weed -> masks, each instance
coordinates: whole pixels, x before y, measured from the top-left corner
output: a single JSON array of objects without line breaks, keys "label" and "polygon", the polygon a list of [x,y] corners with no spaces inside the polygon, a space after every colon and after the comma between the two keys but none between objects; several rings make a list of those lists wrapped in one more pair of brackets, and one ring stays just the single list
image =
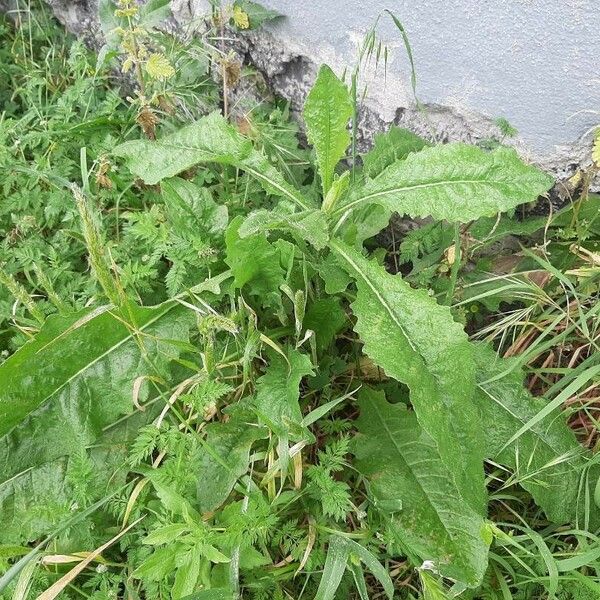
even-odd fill
[{"label": "weed", "polygon": [[[301,148],[284,107],[259,107],[234,123],[228,119],[226,77],[221,82],[220,110],[214,88],[198,99],[214,110],[190,121],[190,111],[158,112],[156,99],[174,96],[180,65],[152,29],[152,9],[162,15],[166,4],[103,6],[106,33],[113,33],[126,71],[136,72],[137,100],[126,102],[115,92],[108,75],[92,68],[87,52],[75,42],[69,70],[51,93],[53,67],[37,83],[19,83],[39,59],[32,53],[22,67],[3,52],[19,99],[2,120],[2,134],[10,143],[2,158],[8,169],[8,206],[1,214],[7,257],[3,270],[5,346],[10,356],[0,366],[0,592],[25,598],[28,592],[47,600],[58,597],[211,598],[563,598],[597,596],[597,199],[587,193],[555,217],[520,221],[510,217],[517,207],[537,200],[554,182],[497,141],[491,150],[460,144],[433,145],[398,127],[382,134],[359,162],[348,122],[356,118],[358,71],[349,85],[323,65],[303,109],[312,154]],[[274,16],[250,1],[214,11],[213,22],[218,31],[229,22],[242,30]],[[376,243],[394,213],[430,219],[388,249]],[[500,252],[484,253],[492,245],[522,234],[534,236],[509,265]],[[209,64],[222,66],[223,53],[208,47]],[[46,115],[38,131],[31,127],[35,114]],[[94,91],[81,106],[80,87]],[[24,41],[23,29],[4,32]],[[127,23],[106,27],[113,16]],[[405,30],[393,17],[409,49]]]}]

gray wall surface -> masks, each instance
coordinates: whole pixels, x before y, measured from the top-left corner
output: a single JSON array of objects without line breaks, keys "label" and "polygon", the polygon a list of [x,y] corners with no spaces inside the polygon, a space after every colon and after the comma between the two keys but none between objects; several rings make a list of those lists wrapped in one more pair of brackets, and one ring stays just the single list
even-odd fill
[{"label": "gray wall surface", "polygon": [[[403,24],[411,41],[417,74],[417,96],[427,110],[417,111],[410,85],[410,69],[401,36],[388,15],[382,15],[377,31],[380,39],[390,50],[386,79],[380,66],[379,72],[365,70],[363,82],[369,85],[359,133],[366,144],[374,133],[394,123],[435,139],[475,142],[499,133],[493,119],[504,116],[521,134],[510,142],[526,157],[551,170],[560,178],[570,175],[578,165],[588,165],[594,128],[600,123],[600,0],[388,0],[258,0],[261,4],[280,12],[284,17],[262,29],[232,40],[239,56],[252,62],[264,75],[273,90],[290,101],[298,112],[322,62],[328,63],[339,75],[355,65],[358,51],[366,33],[385,8],[393,12]],[[47,0],[60,20],[72,31],[87,38],[97,30],[97,0]],[[203,20],[210,11],[210,0],[171,0],[174,27],[184,30]],[[12,0],[0,0],[0,7]],[[221,0],[224,5],[233,0]],[[600,188],[600,177],[595,187]]]},{"label": "gray wall surface", "polygon": [[[287,16],[269,28],[281,43],[317,62],[328,62],[340,73],[345,66],[354,64],[358,45],[380,12],[387,8],[397,15],[406,28],[413,49],[417,75],[417,95],[422,102],[442,106],[477,134],[487,120],[503,116],[521,133],[517,143],[523,153],[549,166],[582,160],[589,149],[590,129],[600,122],[600,2],[596,0],[396,0],[385,3],[371,0],[261,0],[262,4]],[[411,105],[410,69],[399,33],[387,14],[378,27],[380,37],[391,49],[386,84],[381,74],[370,83],[369,99],[385,121],[392,121],[397,109]]]}]

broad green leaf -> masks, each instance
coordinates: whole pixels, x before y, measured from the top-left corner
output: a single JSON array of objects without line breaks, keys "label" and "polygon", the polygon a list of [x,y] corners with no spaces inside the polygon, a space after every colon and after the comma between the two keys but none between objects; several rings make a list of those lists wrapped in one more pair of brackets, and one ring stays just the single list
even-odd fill
[{"label": "broad green leaf", "polygon": [[329,214],[337,204],[342,197],[346,192],[349,186],[351,171],[345,171],[338,177],[334,177],[330,188],[325,196],[321,206],[321,210],[326,213]]},{"label": "broad green leaf", "polygon": [[211,423],[206,428],[207,436],[203,444],[203,452],[198,473],[197,498],[202,512],[207,512],[215,510],[226,500],[238,479],[248,471],[250,450],[253,442],[266,435],[266,430],[238,417],[232,417],[227,423]]},{"label": "broad green leaf", "polygon": [[430,145],[426,140],[406,129],[392,126],[388,131],[375,135],[373,148],[367,153],[362,156],[364,170],[369,177],[373,178],[379,174],[386,168],[395,162],[406,158],[410,153],[417,152]]},{"label": "broad green leaf", "polygon": [[419,152],[409,154],[405,160],[395,162],[348,197],[334,212],[338,216],[370,203],[380,204],[390,211],[417,217],[426,217],[453,222],[464,222],[510,210],[521,204],[535,200],[549,189],[553,182],[553,178],[540,170],[524,163],[513,149],[501,147],[491,152],[486,152],[476,147],[458,143],[428,147]]},{"label": "broad green leaf", "polygon": [[26,471],[18,477],[0,484],[0,516],[1,538],[4,543],[23,543],[37,539],[49,533],[71,515],[70,491],[65,480],[67,465],[67,460],[63,458]]},{"label": "broad green leaf", "polygon": [[114,14],[117,7],[113,0],[99,0],[98,5],[98,18],[101,30],[109,47],[113,47],[117,45],[119,38],[115,31],[116,28],[120,26],[120,21]]},{"label": "broad green leaf", "polygon": [[329,237],[327,223],[324,215],[320,210],[316,209],[294,213],[289,213],[278,210],[271,210],[261,209],[250,214],[244,221],[239,230],[240,236],[244,238],[257,233],[265,233],[271,230],[286,230],[293,234],[299,239],[308,242],[318,250],[325,248]]},{"label": "broad green leaf", "polygon": [[213,563],[227,563],[232,560],[220,551],[212,545],[208,544],[202,544],[201,547],[202,554],[209,560]]},{"label": "broad green leaf", "polygon": [[313,331],[316,338],[317,350],[321,351],[327,348],[333,340],[336,334],[340,331],[347,321],[346,313],[341,306],[339,298],[331,296],[316,300],[315,302],[309,305],[303,323],[305,328]]},{"label": "broad green leaf", "polygon": [[153,185],[168,177],[172,177],[201,162],[214,162],[228,164],[234,164],[248,157],[252,149],[251,141],[242,136],[216,111],[156,141],[140,140],[126,142],[116,147],[113,152],[116,156],[124,158],[128,167],[134,175],[140,178],[148,185]]},{"label": "broad green leaf", "polygon": [[281,306],[281,295],[279,288],[285,279],[285,273],[281,264],[279,248],[269,243],[264,233],[255,234],[248,237],[242,238],[239,231],[243,221],[242,217],[238,216],[230,224],[225,235],[227,253],[225,261],[230,267],[234,277],[234,287],[239,288],[247,287],[249,293],[259,299],[263,306],[277,308]]},{"label": "broad green leaf", "polygon": [[143,539],[142,543],[146,545],[160,545],[173,542],[190,528],[188,525],[180,523],[173,523],[158,528],[153,531]]},{"label": "broad green leaf", "polygon": [[107,427],[90,449],[80,448],[74,457],[63,457],[25,470],[18,475],[0,484],[0,529],[3,541],[30,542],[52,534],[60,529],[64,531],[56,542],[75,546],[89,544],[95,533],[93,524],[80,514],[78,527],[63,527],[77,515],[73,511],[78,498],[70,476],[70,463],[83,453],[94,474],[93,481],[89,481],[85,487],[86,502],[93,502],[103,497],[107,499],[125,483],[126,471],[122,468],[128,454],[128,450],[140,427],[148,423],[156,412],[149,409],[144,412],[136,412]]},{"label": "broad green leaf", "polygon": [[330,253],[322,259],[318,265],[318,271],[325,284],[325,291],[329,294],[335,295],[344,291],[352,281],[346,270],[340,266],[333,253]]},{"label": "broad green leaf", "polygon": [[170,576],[176,568],[176,563],[178,556],[172,545],[166,547],[157,549],[136,568],[132,575],[135,578],[144,578],[151,581],[160,581]]},{"label": "broad green leaf", "polygon": [[422,430],[414,414],[408,411],[403,404],[389,404],[382,393],[364,387],[359,396],[360,416],[357,423],[359,433],[353,444],[356,468],[368,479],[370,490],[375,502],[385,504],[390,498],[401,499],[402,509],[389,515],[390,531],[398,544],[420,560],[433,562],[442,575],[475,587],[480,582],[487,567],[488,543],[484,518],[471,508],[457,489],[448,467],[441,458],[435,443],[427,433]]},{"label": "broad green leaf", "polygon": [[269,363],[265,373],[257,382],[255,404],[256,410],[269,426],[273,428],[278,435],[287,432],[291,424],[299,425],[302,420],[302,415],[299,403],[299,387],[302,377],[313,374],[313,368],[309,356],[289,347],[286,352],[287,361],[278,353],[274,351],[268,353]]},{"label": "broad green leaf", "polygon": [[[131,307],[124,317],[106,310],[84,311],[68,316],[50,317],[38,335],[0,366],[0,484],[28,469],[70,454],[90,445],[102,434],[104,429],[122,416],[135,411],[132,402],[132,385],[137,376],[151,374],[157,366],[166,374],[169,361],[177,357],[179,351],[172,340],[187,341],[192,313],[178,304],[173,302],[150,308]],[[153,356],[153,365],[145,361],[145,355]],[[134,328],[124,325],[124,319],[136,324]]]},{"label": "broad green leaf", "polygon": [[371,204],[358,209],[349,214],[343,224],[343,229],[340,238],[357,249],[362,249],[364,241],[376,235],[388,226],[390,220],[391,212],[381,205],[375,205]]},{"label": "broad green leaf", "polygon": [[200,574],[201,563],[202,555],[196,547],[188,551],[180,562],[178,561],[175,578],[171,593],[172,600],[178,600],[187,596],[194,591]]},{"label": "broad green leaf", "polygon": [[450,600],[443,587],[443,584],[439,577],[431,573],[424,569],[418,571],[421,582],[422,590],[422,600]]},{"label": "broad green leaf", "polygon": [[150,29],[155,27],[171,16],[171,0],[148,0],[148,2],[141,4],[139,10],[140,20],[140,24],[147,29]]},{"label": "broad green leaf", "polygon": [[307,129],[308,139],[315,149],[323,188],[324,198],[331,187],[335,167],[343,156],[350,142],[350,135],[348,129],[348,122],[353,112],[352,102],[347,87],[337,77],[327,65],[322,65],[320,69],[315,83],[308,95],[304,107],[304,117]]},{"label": "broad green leaf", "polygon": [[61,520],[59,525],[55,527],[53,531],[47,532],[47,535],[17,561],[8,568],[0,578],[0,594],[2,594],[6,589],[19,575],[46,547],[48,543],[55,539],[64,532],[71,530],[80,524],[84,519],[88,518],[124,489],[125,488],[118,488],[111,493],[102,497],[84,510],[80,510]]},{"label": "broad green leaf", "polygon": [[166,178],[175,176],[183,171],[200,163],[213,162],[230,165],[240,168],[256,179],[268,193],[289,199],[305,210],[311,208],[310,204],[283,176],[268,160],[262,153],[252,147],[251,141],[243,136],[216,111],[156,141],[140,140],[126,142],[116,147],[113,151],[115,155],[123,158],[131,172],[149,185],[155,184]]},{"label": "broad green leaf", "polygon": [[510,468],[514,473],[515,481],[531,493],[535,501],[544,511],[549,519],[559,524],[575,521],[580,483],[585,463],[582,455],[583,449],[568,426],[563,415],[552,414],[540,421],[506,448],[504,446],[518,430],[535,417],[547,404],[543,399],[533,397],[523,385],[523,373],[510,359],[502,359],[488,346],[480,344],[475,354],[478,384],[476,399],[481,410],[487,457]]},{"label": "broad green leaf", "polygon": [[287,182],[282,174],[272,165],[264,154],[253,148],[248,156],[238,161],[229,163],[245,171],[259,182],[267,193],[291,200],[303,210],[308,210],[312,208],[311,203],[293,186]]},{"label": "broad green leaf", "polygon": [[0,547],[0,558],[5,559],[10,559],[26,555],[30,552],[31,548],[26,546],[12,545],[2,544]]},{"label": "broad green leaf", "polygon": [[454,322],[449,307],[439,305],[424,289],[413,289],[398,275],[390,275],[380,266],[341,242],[336,241],[331,244],[342,265],[355,280],[358,292],[356,300],[351,306],[357,320],[355,328],[364,344],[364,352],[390,376],[408,386],[411,400],[421,426],[437,443],[441,457],[455,477],[458,488],[472,507],[483,514],[485,503],[482,434],[478,412],[473,401],[475,382],[474,352],[466,334],[458,323]]},{"label": "broad green leaf", "polygon": [[156,470],[143,465],[137,468],[139,472],[145,475],[151,482],[160,501],[166,510],[174,515],[185,518],[190,518],[199,521],[201,516],[188,499],[183,496],[169,484],[161,479],[160,473]]},{"label": "broad green leaf", "polygon": [[[135,331],[125,325],[124,315],[108,312],[107,307],[66,316],[49,318],[36,338],[24,346],[0,367],[0,527],[6,534],[25,541],[35,540],[50,532],[57,523],[67,521],[77,498],[70,477],[71,462],[83,454],[94,473],[94,484],[86,487],[85,494],[89,502],[124,483],[126,470],[122,469],[130,446],[140,427],[151,420],[160,404],[157,397],[145,401],[146,411],[133,410],[132,394],[135,377],[159,371],[164,378],[169,376],[169,364],[187,345],[188,332],[193,319],[191,311],[174,302],[150,308],[129,307],[125,319],[135,323]],[[68,533],[75,547],[88,544],[92,530],[82,525]],[[216,294],[225,274],[196,286],[197,294],[207,289]],[[146,360],[145,355],[152,357],[152,364]]]},{"label": "broad green leaf", "polygon": [[240,548],[240,557],[239,562],[241,570],[253,570],[272,563],[271,559],[251,546],[248,546]]},{"label": "broad green leaf", "polygon": [[174,228],[184,230],[194,227],[198,232],[213,235],[222,234],[228,223],[228,211],[227,206],[217,204],[212,198],[208,189],[200,187],[187,180],[175,177],[161,181],[161,190],[169,215],[169,219]]},{"label": "broad green leaf", "polygon": [[260,4],[249,0],[236,0],[233,5],[242,9],[248,16],[250,29],[255,29],[260,27],[264,23],[278,18],[282,16],[280,12],[266,8]]}]

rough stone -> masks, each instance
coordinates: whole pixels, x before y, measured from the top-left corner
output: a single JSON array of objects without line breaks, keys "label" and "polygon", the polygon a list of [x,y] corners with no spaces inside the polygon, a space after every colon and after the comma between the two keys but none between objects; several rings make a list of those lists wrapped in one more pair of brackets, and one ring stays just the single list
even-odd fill
[{"label": "rough stone", "polygon": [[392,3],[361,0],[298,2],[294,0],[262,0],[264,5],[287,16],[267,26],[276,38],[294,54],[308,56],[315,62],[327,62],[339,73],[355,64],[359,47],[372,25],[377,39],[389,49],[385,79],[381,62],[378,73],[364,69],[363,80],[370,82],[369,103],[386,122],[391,122],[399,108],[407,109],[406,117],[412,117],[413,95],[410,66],[399,29],[384,8],[388,8],[397,16],[409,39],[416,72],[416,92],[422,102],[441,117],[440,123],[431,117],[438,136],[464,134],[459,124],[464,121],[471,134],[493,130],[493,118],[506,117],[519,131],[518,146],[523,155],[541,164],[557,167],[579,162],[589,151],[592,130],[599,122],[600,90],[596,57],[600,51],[600,11],[596,0],[489,0],[485,2],[470,2],[463,0],[396,0]]},{"label": "rough stone", "polygon": [[[473,143],[499,136],[499,130],[494,120],[475,111],[449,104],[422,103],[418,106],[406,92],[399,90],[395,99],[397,106],[390,106],[390,102],[383,103],[377,89],[381,84],[382,74],[368,72],[365,76],[370,88],[361,109],[358,131],[358,148],[363,151],[368,148],[374,134],[394,124],[407,128],[433,141],[463,141]],[[326,60],[339,71],[348,65],[342,63],[334,50],[321,48],[312,52],[299,40],[285,39],[285,28],[283,33],[277,27],[234,36],[228,35],[228,44],[240,58],[258,69],[273,92],[289,101],[293,112],[299,113],[318,69],[317,60]],[[590,163],[591,132],[573,143],[553,147],[551,152],[532,154],[519,138],[504,141],[515,146],[524,157],[551,172],[560,180],[568,178],[579,168],[586,168]],[[61,23],[92,46],[101,47],[102,38],[97,19],[97,0],[46,0]],[[202,26],[209,9],[208,0],[172,0],[173,18],[165,25],[168,30],[183,32],[188,35]],[[10,9],[11,0],[0,0],[0,8]],[[246,86],[241,93],[248,95],[252,93]],[[377,92],[370,94],[372,88]],[[596,180],[594,188],[599,186]]]}]

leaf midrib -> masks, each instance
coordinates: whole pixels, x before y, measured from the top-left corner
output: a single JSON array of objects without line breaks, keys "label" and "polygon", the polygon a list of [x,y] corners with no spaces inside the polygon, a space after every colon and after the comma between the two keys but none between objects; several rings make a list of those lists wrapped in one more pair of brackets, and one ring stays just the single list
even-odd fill
[{"label": "leaf midrib", "polygon": [[447,179],[441,181],[404,186],[392,187],[376,192],[370,193],[344,205],[335,210],[332,214],[338,214],[347,211],[364,202],[375,199],[379,197],[394,193],[433,188],[441,186],[449,187],[454,185],[475,184],[491,187],[503,187],[511,185],[510,183],[477,179],[471,179],[453,180]]},{"label": "leaf midrib", "polygon": [[[411,348],[421,359],[425,363],[424,359],[418,349],[413,344],[409,336],[398,319],[395,313],[389,304],[385,300],[374,285],[367,276],[353,260],[341,249],[339,245],[334,242],[332,242],[337,251],[339,251],[361,277],[384,307],[393,321],[398,327],[401,330],[402,334]],[[436,383],[436,389],[442,389],[434,372],[429,371],[433,379]],[[444,399],[444,394],[440,393],[440,397]]]},{"label": "leaf midrib", "polygon": [[305,210],[309,210],[312,208],[303,202],[300,196],[291,192],[270,178],[251,167],[246,165],[242,165],[241,168],[254,177],[258,179],[262,179],[266,181],[271,185],[280,191],[280,192],[293,201]]},{"label": "leaf midrib", "polygon": [[[401,448],[392,433],[388,426],[388,424],[383,418],[376,403],[370,402],[381,422],[381,426],[391,441],[396,451],[402,462],[410,473],[427,500],[428,504],[434,512],[438,520],[442,525],[444,529],[448,534],[454,545],[460,550],[460,544],[458,544],[453,533],[454,529],[449,530],[445,522],[442,518],[435,504],[430,499],[429,495],[409,463],[407,462],[402,453]],[[469,506],[459,494],[459,498],[465,503],[465,507],[469,507]]]},{"label": "leaf midrib", "polygon": [[332,108],[331,103],[327,100],[326,119],[326,143],[325,145],[326,149],[324,158],[325,166],[324,173],[327,177],[327,181],[323,177],[323,191],[325,197],[331,185],[330,178],[331,178],[330,171],[330,167],[331,155],[333,150],[332,146],[331,123],[331,112]]},{"label": "leaf midrib", "polygon": [[413,345],[411,340],[392,308],[388,304],[375,286],[361,269],[343,249],[339,244],[332,240],[331,244],[344,258],[360,276],[387,311],[390,317],[400,330],[411,348],[415,353],[421,356],[417,349]]},{"label": "leaf midrib", "polygon": [[[0,438],[6,437],[27,418],[50,400],[54,396],[59,393],[76,378],[110,354],[116,350],[125,343],[133,338],[133,335],[130,331],[126,336],[93,360],[85,365],[63,382],[63,383],[42,399],[26,413],[8,430],[0,435]],[[157,315],[149,320],[141,326],[137,328],[137,331],[143,331],[174,308],[178,304],[172,303]],[[106,313],[101,313],[86,323],[88,325]]]},{"label": "leaf midrib", "polygon": [[[330,242],[336,249],[349,263],[361,277],[375,295],[387,312],[392,320],[400,330],[406,341],[412,350],[419,358],[426,368],[426,362],[421,353],[413,344],[412,340],[405,330],[391,306],[386,302],[385,298],[381,295],[376,287],[368,277],[352,259],[343,250],[335,241]],[[431,376],[431,380],[433,381],[441,403],[447,409],[448,407],[447,396],[444,392],[445,387],[439,383],[436,373],[427,369],[427,371]],[[453,428],[456,429],[455,425]]]}]

